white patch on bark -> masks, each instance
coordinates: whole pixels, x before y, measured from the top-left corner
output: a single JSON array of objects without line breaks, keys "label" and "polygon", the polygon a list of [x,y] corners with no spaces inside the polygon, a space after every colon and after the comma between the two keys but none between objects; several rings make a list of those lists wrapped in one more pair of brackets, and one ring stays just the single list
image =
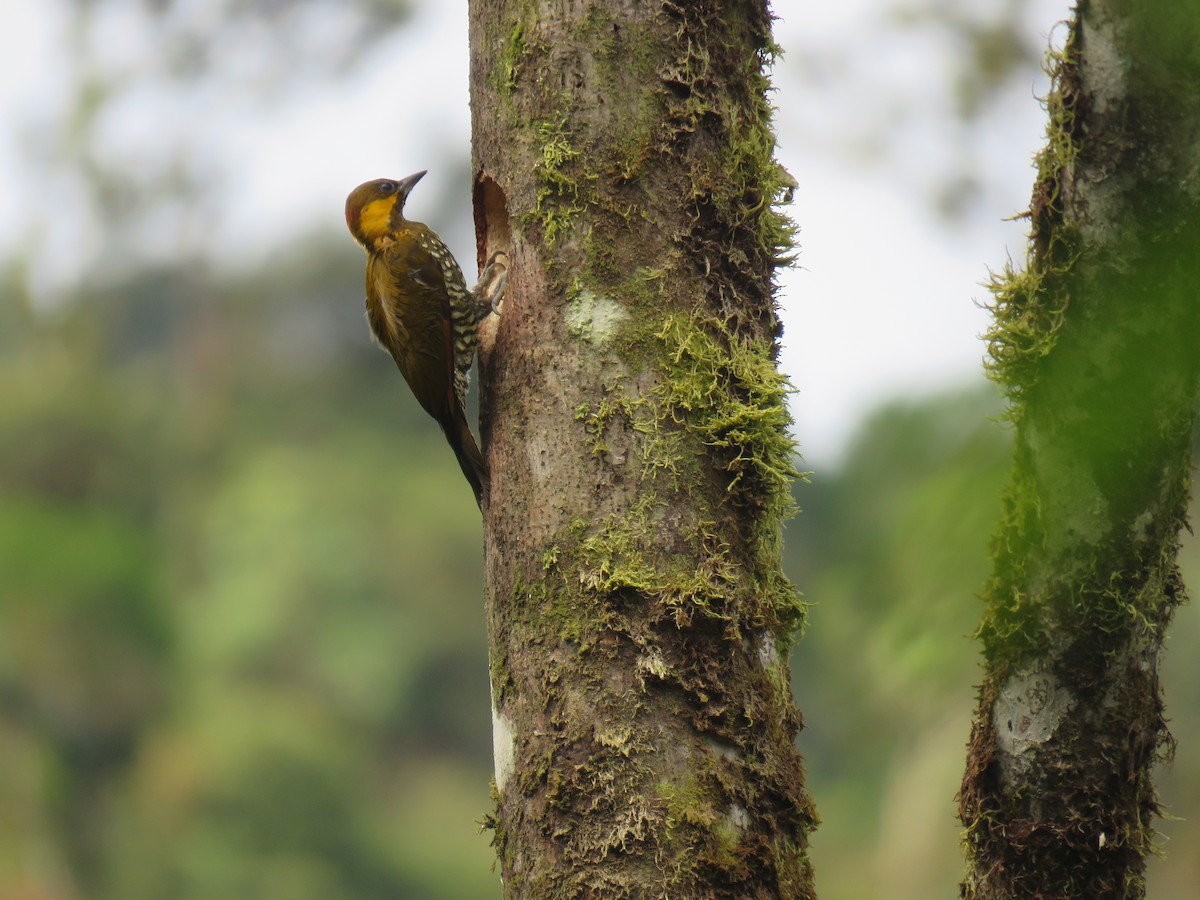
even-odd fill
[{"label": "white patch on bark", "polygon": [[572,335],[597,345],[603,345],[612,337],[616,329],[627,316],[626,312],[614,299],[602,296],[582,288],[568,303],[566,309],[566,323]]},{"label": "white patch on bark", "polygon": [[1151,509],[1147,509],[1138,515],[1134,520],[1131,527],[1131,536],[1134,541],[1138,543],[1146,542],[1150,536],[1150,528],[1154,524],[1155,514],[1155,510]]},{"label": "white patch on bark", "polygon": [[758,656],[762,664],[765,669],[770,669],[778,665],[780,660],[777,646],[773,635],[768,631],[765,630],[760,633],[757,648]]},{"label": "white patch on bark", "polygon": [[744,831],[748,826],[750,822],[749,816],[747,810],[740,805],[734,804],[728,813],[727,820],[735,831]]},{"label": "white patch on bark", "polygon": [[507,719],[493,705],[492,710],[493,753],[494,759],[494,774],[497,791],[502,793],[506,784],[514,769],[515,746],[512,729]]},{"label": "white patch on bark", "polygon": [[993,708],[993,722],[1002,777],[1010,785],[1032,766],[1034,756],[1041,746],[1053,738],[1060,723],[1075,705],[1075,698],[1051,672],[1037,667],[1029,670],[1019,671],[1011,675],[1001,690]]}]

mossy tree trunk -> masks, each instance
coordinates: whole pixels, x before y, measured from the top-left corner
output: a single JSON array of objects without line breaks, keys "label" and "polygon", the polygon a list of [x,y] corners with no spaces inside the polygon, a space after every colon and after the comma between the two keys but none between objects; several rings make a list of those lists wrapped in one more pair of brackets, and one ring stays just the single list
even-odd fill
[{"label": "mossy tree trunk", "polygon": [[804,609],[780,569],[781,526],[790,509],[794,456],[777,353],[774,271],[790,249],[791,227],[777,208],[791,181],[774,160],[765,68],[773,53],[766,0],[654,2],[627,0],[474,0],[470,6],[476,221],[480,256],[507,247],[513,264],[503,315],[483,341],[482,433],[492,469],[490,500],[484,514],[496,773],[495,844],[508,897],[812,897],[806,844],[814,819],[794,738],[801,722],[790,698],[787,651]]},{"label": "mossy tree trunk", "polygon": [[1200,360],[1200,26],[1197,0],[1142,3],[1090,0],[1077,8],[1064,49],[1054,61],[1048,146],[1041,156],[1033,201],[1030,257],[1025,271],[997,278],[990,350],[993,374],[1008,391],[1016,432],[1015,460],[981,627],[985,666],[960,799],[969,865],[961,893],[968,898],[1099,898],[1144,896],[1145,857],[1153,848],[1157,804],[1151,768],[1170,746],[1157,671],[1165,630],[1184,593],[1175,562],[1191,476],[1189,464]]}]

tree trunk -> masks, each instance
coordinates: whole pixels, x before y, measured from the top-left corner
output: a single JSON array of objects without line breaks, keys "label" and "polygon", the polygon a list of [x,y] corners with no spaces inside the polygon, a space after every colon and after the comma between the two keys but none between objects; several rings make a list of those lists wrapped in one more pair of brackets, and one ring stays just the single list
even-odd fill
[{"label": "tree trunk", "polygon": [[496,333],[483,336],[482,434],[493,471],[486,513],[486,572],[494,725],[496,812],[490,819],[507,897],[811,897],[806,837],[815,819],[793,740],[801,720],[791,701],[786,653],[804,610],[780,563],[781,523],[791,507],[794,451],[777,359],[774,271],[791,245],[792,226],[776,208],[791,180],[775,162],[764,68],[774,54],[765,0],[642,3],[631,0],[473,0],[470,6],[475,208],[480,257],[505,247],[514,267]]},{"label": "tree trunk", "polygon": [[1185,526],[1200,349],[1200,59],[1200,4],[1090,0],[1079,6],[1053,73],[1048,145],[1041,155],[1031,209],[1031,250],[1026,271],[996,278],[991,370],[1007,391],[1017,432],[1014,468],[995,545],[982,626],[985,667],[960,800],[969,865],[961,893],[968,898],[1075,898],[1141,897],[1158,807],[1150,770],[1171,744],[1163,715],[1157,666],[1166,627],[1184,592],[1175,563],[1179,529]]}]

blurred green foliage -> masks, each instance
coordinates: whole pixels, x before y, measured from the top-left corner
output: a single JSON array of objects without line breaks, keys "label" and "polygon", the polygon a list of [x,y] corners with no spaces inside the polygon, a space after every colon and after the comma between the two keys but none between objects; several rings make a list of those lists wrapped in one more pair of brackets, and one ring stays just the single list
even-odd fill
[{"label": "blurred green foliage", "polygon": [[879,411],[864,424],[839,472],[820,474],[798,494],[805,511],[789,527],[788,540],[796,568],[791,573],[813,605],[808,632],[793,655],[794,689],[807,726],[800,739],[823,823],[814,838],[814,859],[822,898],[922,898],[954,895],[960,868],[953,800],[962,768],[975,676],[975,650],[968,638],[980,613],[973,599],[987,572],[987,541],[1000,512],[999,493],[1010,460],[1007,435],[988,417],[1000,408],[987,389],[920,403],[892,405]]},{"label": "blurred green foliage", "polygon": [[268,279],[220,280],[194,270],[147,272],[55,315],[34,316],[11,288],[0,378],[0,894],[74,898],[460,898],[498,895],[490,849],[474,823],[489,805],[490,743],[479,523],[473,500],[434,424],[409,400],[390,360],[369,344],[360,308],[361,256],[348,241],[324,241],[273,260]]}]

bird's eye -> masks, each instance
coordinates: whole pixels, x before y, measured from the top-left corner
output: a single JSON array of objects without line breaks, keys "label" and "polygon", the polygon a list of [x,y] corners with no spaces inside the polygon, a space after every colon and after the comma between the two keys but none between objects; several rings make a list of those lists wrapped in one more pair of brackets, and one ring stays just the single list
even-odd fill
[{"label": "bird's eye", "polygon": [[389,194],[393,193],[397,190],[397,186],[395,182],[384,180],[379,185],[379,190],[384,194]]}]

